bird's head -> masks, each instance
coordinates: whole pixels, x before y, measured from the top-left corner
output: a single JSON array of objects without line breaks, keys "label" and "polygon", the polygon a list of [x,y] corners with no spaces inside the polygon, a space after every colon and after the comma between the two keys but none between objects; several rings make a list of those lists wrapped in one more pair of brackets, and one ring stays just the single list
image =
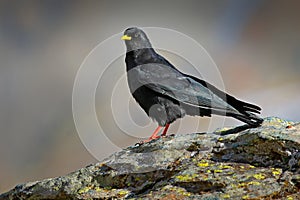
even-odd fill
[{"label": "bird's head", "polygon": [[123,40],[124,40],[127,48],[127,52],[130,51],[135,50],[148,48],[152,48],[151,44],[146,34],[140,29],[136,27],[132,27],[130,28],[129,28],[124,31],[124,35],[120,38]]}]

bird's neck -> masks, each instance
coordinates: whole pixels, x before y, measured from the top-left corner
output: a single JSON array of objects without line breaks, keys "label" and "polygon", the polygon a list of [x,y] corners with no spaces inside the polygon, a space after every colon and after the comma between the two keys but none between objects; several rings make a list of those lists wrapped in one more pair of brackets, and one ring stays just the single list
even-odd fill
[{"label": "bird's neck", "polygon": [[139,65],[144,64],[155,62],[156,62],[157,56],[157,54],[153,48],[143,48],[145,49],[140,49],[127,52],[126,55],[127,70],[131,70],[130,69]]}]

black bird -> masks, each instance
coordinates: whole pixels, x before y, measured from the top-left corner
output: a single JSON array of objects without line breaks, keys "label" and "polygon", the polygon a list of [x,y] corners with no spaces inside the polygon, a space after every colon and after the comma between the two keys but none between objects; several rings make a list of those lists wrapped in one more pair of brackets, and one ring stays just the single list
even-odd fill
[{"label": "black bird", "polygon": [[174,67],[170,62],[156,52],[153,48],[146,34],[139,28],[133,27],[125,30],[124,34],[121,39],[125,41],[127,51],[125,60],[126,66],[128,83],[130,91],[135,99],[147,114],[158,123],[158,127],[147,141],[154,139],[159,138],[158,134],[161,128],[165,127],[162,136],[166,135],[169,125],[177,119],[186,115],[195,116],[210,116],[213,114],[232,117],[244,122],[254,127],[258,126],[264,121],[253,113],[260,113],[261,108],[255,105],[241,101],[230,95],[220,90],[203,80],[181,72]]}]

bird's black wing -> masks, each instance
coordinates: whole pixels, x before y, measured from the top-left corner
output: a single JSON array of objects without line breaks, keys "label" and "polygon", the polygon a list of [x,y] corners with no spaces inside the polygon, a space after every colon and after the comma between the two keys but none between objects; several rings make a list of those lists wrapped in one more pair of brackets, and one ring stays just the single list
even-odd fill
[{"label": "bird's black wing", "polygon": [[186,76],[174,68],[167,65],[155,63],[146,64],[140,65],[134,68],[137,79],[141,84],[146,86],[152,90],[162,95],[165,95],[185,104],[206,109],[219,110],[224,112],[228,111],[234,113],[238,113],[238,111],[227,103],[223,99],[219,97],[215,94],[207,87],[196,81],[190,77]]},{"label": "bird's black wing", "polygon": [[[184,76],[194,80],[202,85],[207,88],[224,101],[225,101],[230,105],[240,112],[245,114],[249,114],[249,112],[253,112],[259,114],[260,114],[261,108],[258,106],[239,100],[232,96],[220,90],[211,84],[203,80],[193,76],[179,72]],[[174,68],[172,64],[170,62],[160,55],[158,55],[159,60],[167,65],[172,67]]]},{"label": "bird's black wing", "polygon": [[[224,101],[225,101],[230,105],[240,112],[248,115],[250,111],[258,114],[260,114],[261,108],[258,106],[239,100],[232,96],[220,90],[211,84],[203,80],[196,77],[194,77],[190,75],[182,73],[185,76],[190,78],[199,83],[207,88]],[[170,62],[163,57],[159,55],[159,60],[174,68]]]},{"label": "bird's black wing", "polygon": [[243,113],[248,112],[252,112],[260,114],[261,108],[255,105],[245,102],[241,101],[230,95],[220,90],[211,84],[201,79],[194,77],[190,75],[184,74],[186,76],[196,81],[202,85],[206,87],[215,94],[232,106],[240,112]]}]

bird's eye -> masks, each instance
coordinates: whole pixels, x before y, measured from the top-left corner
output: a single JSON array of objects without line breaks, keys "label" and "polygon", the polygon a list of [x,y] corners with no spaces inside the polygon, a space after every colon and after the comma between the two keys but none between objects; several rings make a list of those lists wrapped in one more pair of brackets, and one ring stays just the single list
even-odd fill
[{"label": "bird's eye", "polygon": [[136,32],[135,37],[139,37],[139,33],[137,33]]}]

